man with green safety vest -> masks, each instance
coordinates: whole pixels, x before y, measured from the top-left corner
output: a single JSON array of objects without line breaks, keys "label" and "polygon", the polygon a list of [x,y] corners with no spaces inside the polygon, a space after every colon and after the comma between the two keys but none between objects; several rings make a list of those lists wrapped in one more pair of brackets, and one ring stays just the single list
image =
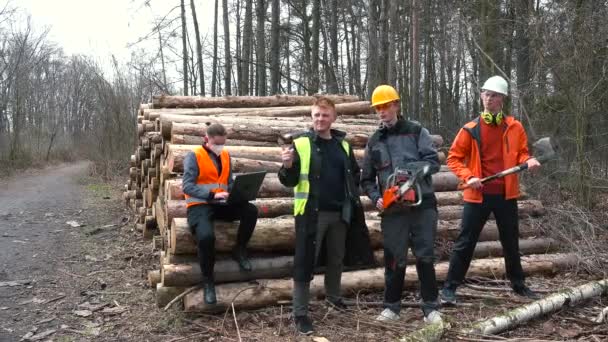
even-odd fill
[{"label": "man with green safety vest", "polygon": [[283,164],[278,174],[280,182],[286,186],[294,187],[294,210],[296,235],[294,265],[293,311],[296,328],[300,333],[308,335],[313,332],[312,322],[308,314],[308,306],[310,299],[310,283],[316,265],[326,265],[324,280],[326,299],[329,306],[341,310],[347,309],[340,292],[343,265],[364,264],[373,264],[373,257],[358,188],[360,170],[351,147],[345,139],[346,133],[330,129],[337,116],[334,103],[328,98],[318,97],[311,108],[312,130],[294,136],[293,145],[284,148],[281,155]]}]

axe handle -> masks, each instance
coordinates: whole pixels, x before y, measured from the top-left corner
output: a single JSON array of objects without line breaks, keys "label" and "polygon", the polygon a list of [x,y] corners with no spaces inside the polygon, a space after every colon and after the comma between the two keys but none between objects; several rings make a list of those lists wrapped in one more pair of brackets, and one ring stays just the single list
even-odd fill
[{"label": "axe handle", "polygon": [[[485,183],[489,181],[509,175],[515,173],[520,172],[527,169],[528,167],[527,163],[523,163],[518,165],[514,167],[504,170],[500,172],[487,177],[480,179],[481,183]],[[465,183],[458,186],[458,189],[461,190],[468,188],[469,188],[469,185]]]},{"label": "axe handle", "polygon": [[527,163],[523,163],[495,174],[481,179],[481,183],[485,183],[489,181],[509,175],[515,173],[520,172],[527,169],[528,167]]}]

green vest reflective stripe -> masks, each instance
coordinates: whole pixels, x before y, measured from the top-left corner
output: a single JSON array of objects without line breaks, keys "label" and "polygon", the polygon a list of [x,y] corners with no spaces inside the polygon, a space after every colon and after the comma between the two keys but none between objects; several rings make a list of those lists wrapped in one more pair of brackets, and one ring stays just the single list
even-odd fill
[{"label": "green vest reflective stripe", "polygon": [[[311,154],[311,143],[309,137],[304,136],[294,140],[294,146],[300,158],[300,172],[299,183],[294,188],[294,216],[303,215],[304,213],[310,189],[309,177]],[[349,157],[350,148],[348,142],[344,140],[342,140],[341,144],[347,155]]]}]

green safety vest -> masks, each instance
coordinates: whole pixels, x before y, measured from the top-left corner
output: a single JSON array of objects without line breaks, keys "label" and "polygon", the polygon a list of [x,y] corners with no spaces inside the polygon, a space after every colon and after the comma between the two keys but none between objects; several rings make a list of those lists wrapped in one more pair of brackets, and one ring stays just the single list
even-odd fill
[{"label": "green safety vest", "polygon": [[[309,176],[311,155],[311,145],[310,138],[306,136],[295,139],[294,142],[295,148],[299,155],[300,159],[300,168],[299,183],[294,188],[294,216],[303,215],[305,210],[306,205],[310,188]],[[342,146],[348,157],[350,150],[348,141],[342,140]]]}]

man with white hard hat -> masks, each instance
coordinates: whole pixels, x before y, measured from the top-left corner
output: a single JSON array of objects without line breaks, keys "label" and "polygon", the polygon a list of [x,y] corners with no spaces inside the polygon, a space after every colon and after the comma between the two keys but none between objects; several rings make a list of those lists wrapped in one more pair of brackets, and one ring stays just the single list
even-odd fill
[{"label": "man with white hard hat", "polygon": [[492,76],[483,84],[480,94],[484,110],[480,115],[460,129],[450,149],[447,160],[447,165],[466,185],[463,196],[465,202],[462,216],[460,233],[453,247],[447,278],[440,295],[443,302],[447,304],[456,304],[456,288],[462,284],[470,264],[477,241],[490,213],[494,213],[505,260],[506,274],[514,291],[521,296],[535,299],[539,296],[525,285],[525,278],[520,259],[518,242],[519,237],[517,197],[520,197],[518,175],[514,174],[482,183],[481,179],[525,162],[531,171],[540,167],[540,163],[529,154],[526,133],[521,123],[513,117],[503,112],[503,105],[508,93],[508,82],[500,76]]}]

